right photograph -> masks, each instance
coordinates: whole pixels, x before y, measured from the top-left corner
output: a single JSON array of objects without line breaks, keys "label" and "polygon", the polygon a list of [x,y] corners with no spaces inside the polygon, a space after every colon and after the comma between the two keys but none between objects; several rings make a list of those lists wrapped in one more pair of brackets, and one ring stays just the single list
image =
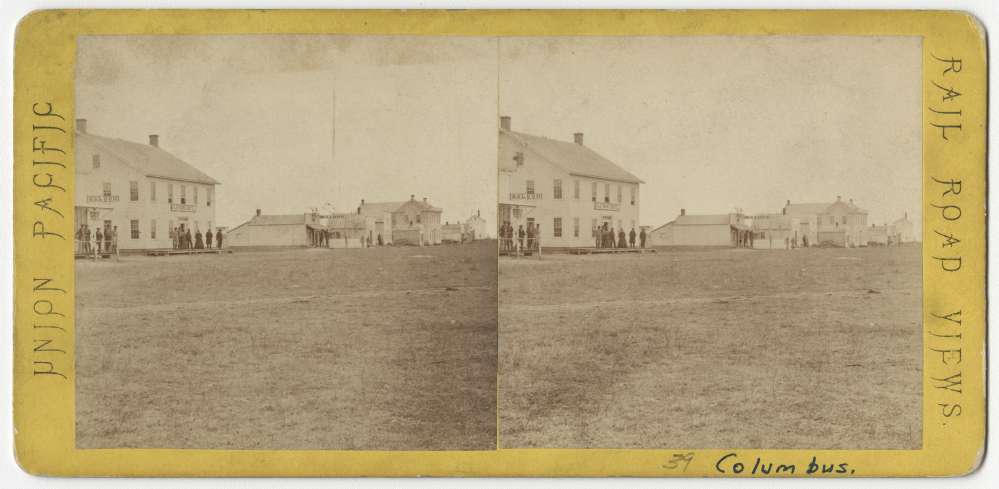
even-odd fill
[{"label": "right photograph", "polygon": [[602,448],[919,449],[922,445],[922,40],[918,37],[800,36],[706,37],[540,37],[499,39],[498,125],[499,351],[498,398],[499,448]]}]

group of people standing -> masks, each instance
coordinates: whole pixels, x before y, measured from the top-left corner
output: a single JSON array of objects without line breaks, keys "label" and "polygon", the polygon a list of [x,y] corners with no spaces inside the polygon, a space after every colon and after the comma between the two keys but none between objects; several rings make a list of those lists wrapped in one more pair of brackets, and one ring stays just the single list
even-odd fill
[{"label": "group of people standing", "polygon": [[616,234],[613,228],[606,221],[601,227],[597,228],[595,234],[596,248],[636,248],[636,237],[639,241],[638,247],[645,248],[647,237],[645,229],[641,229],[640,233],[637,233],[633,227],[627,235],[622,227]]},{"label": "group of people standing", "polygon": [[511,252],[519,250],[521,252],[538,250],[540,242],[540,226],[536,225],[533,221],[529,221],[526,228],[522,224],[515,230],[512,224],[508,221],[504,221],[500,228],[499,232],[501,239],[501,247],[502,251]]},{"label": "group of people standing", "polygon": [[[194,249],[213,249],[213,233],[209,230],[203,235],[200,230],[196,230],[193,236],[189,228],[185,229],[177,227],[172,230],[173,248],[181,250]],[[216,249],[221,249],[223,241],[222,231],[218,228],[214,236],[214,241]]]},{"label": "group of people standing", "polygon": [[75,234],[76,248],[76,253],[81,254],[113,254],[118,252],[117,246],[118,240],[117,226],[105,225],[103,229],[99,227],[94,231],[86,224],[82,224]]}]

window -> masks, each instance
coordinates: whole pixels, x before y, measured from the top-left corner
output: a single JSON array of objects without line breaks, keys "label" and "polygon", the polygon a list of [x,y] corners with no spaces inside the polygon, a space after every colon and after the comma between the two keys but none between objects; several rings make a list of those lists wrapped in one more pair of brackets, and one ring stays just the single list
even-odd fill
[{"label": "window", "polygon": [[597,200],[597,182],[593,181],[595,182],[591,182],[591,200],[594,202],[598,201]]},{"label": "window", "polygon": [[139,239],[139,220],[130,220],[130,233],[131,239]]},{"label": "window", "polygon": [[151,218],[150,223],[150,239],[156,239],[156,220]]},{"label": "window", "polygon": [[577,178],[574,181],[574,199],[579,201],[580,197],[580,182]]},{"label": "window", "polygon": [[516,166],[522,166],[524,163],[524,153],[522,152],[517,152],[514,157],[515,163],[516,161]]},{"label": "window", "polygon": [[173,203],[174,199],[174,187],[172,183],[168,183],[168,203]]},{"label": "window", "polygon": [[150,181],[150,201],[156,201],[156,182],[154,181]]},{"label": "window", "polygon": [[105,198],[110,198],[112,193],[111,188],[111,183],[109,182],[104,182],[102,185],[102,196]]},{"label": "window", "polygon": [[516,206],[513,210],[512,215],[513,213],[513,218],[519,220],[521,217],[521,208],[517,207]]},{"label": "window", "polygon": [[562,199],[562,179],[555,179],[554,184],[553,195],[555,199]]},{"label": "window", "polygon": [[94,154],[92,157],[92,163],[93,169],[100,169],[101,165],[101,161],[100,156],[99,154]]},{"label": "window", "polygon": [[596,237],[597,235],[598,224],[596,218],[593,218],[591,224],[591,237]]},{"label": "window", "polygon": [[562,219],[559,217],[555,217],[553,221],[553,237],[562,237]]},{"label": "window", "polygon": [[636,202],[636,192],[637,188],[635,186],[631,186],[630,189],[630,202],[632,206],[634,206]]},{"label": "window", "polygon": [[526,180],[526,193],[530,195],[533,195],[535,191],[535,187],[534,182],[533,180]]},{"label": "window", "polygon": [[616,186],[617,199],[617,203],[621,204],[622,200],[622,187],[619,185]]},{"label": "window", "polygon": [[578,217],[574,217],[576,218],[573,218],[573,236],[577,238],[579,237],[580,227],[580,220]]},{"label": "window", "polygon": [[604,202],[609,204],[610,200],[610,185],[609,183],[605,183],[604,188]]},{"label": "window", "polygon": [[130,181],[130,201],[138,201],[139,197],[138,188],[138,181]]},{"label": "window", "polygon": [[181,204],[186,204],[186,185],[181,185]]},{"label": "window", "polygon": [[197,205],[198,203],[199,197],[198,199],[199,194],[198,187],[193,187],[193,204]]},{"label": "window", "polygon": [[206,206],[209,207],[211,206],[213,194],[213,188],[209,186],[206,190]]}]

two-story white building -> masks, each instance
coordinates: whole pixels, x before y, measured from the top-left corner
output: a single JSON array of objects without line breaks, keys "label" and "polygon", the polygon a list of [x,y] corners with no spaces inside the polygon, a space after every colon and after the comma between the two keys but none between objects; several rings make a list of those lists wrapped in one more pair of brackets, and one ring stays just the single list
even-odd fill
[{"label": "two-story white building", "polygon": [[90,231],[118,228],[118,249],[122,251],[172,248],[174,229],[189,230],[193,233],[215,231],[215,187],[219,182],[192,166],[159,147],[158,135],[150,135],[148,145],[88,133],[86,119],[78,119],[76,123],[75,154],[76,191],[75,196],[75,230],[86,224]]},{"label": "two-story white building", "polygon": [[513,131],[511,118],[505,116],[500,119],[498,167],[498,226],[508,223],[516,232],[521,225],[526,229],[530,222],[539,227],[541,244],[546,247],[594,247],[596,243],[596,230],[605,224],[616,232],[623,230],[627,235],[633,229],[639,232],[640,179],[584,145],[583,133],[575,133],[573,143]]},{"label": "two-story white building", "polygon": [[830,244],[837,246],[848,247],[862,246],[866,244],[865,232],[868,225],[868,212],[854,204],[853,199],[844,202],[841,197],[837,196],[836,201],[831,203],[792,203],[788,200],[782,211],[783,215],[789,216],[797,220],[800,233],[797,237],[800,246],[803,237],[807,237],[809,245]]}]

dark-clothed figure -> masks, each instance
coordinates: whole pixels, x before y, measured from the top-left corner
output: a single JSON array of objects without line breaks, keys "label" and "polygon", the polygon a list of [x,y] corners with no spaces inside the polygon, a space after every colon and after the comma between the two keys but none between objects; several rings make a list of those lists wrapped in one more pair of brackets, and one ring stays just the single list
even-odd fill
[{"label": "dark-clothed figure", "polygon": [[192,239],[192,235],[189,229],[188,229],[185,234],[185,238],[187,249],[190,249],[193,241]]},{"label": "dark-clothed figure", "polygon": [[197,230],[195,234],[195,249],[203,249],[204,245],[203,236],[200,230]]},{"label": "dark-clothed figure", "polygon": [[213,235],[210,229],[206,232],[205,237],[206,246],[207,250],[212,248]]},{"label": "dark-clothed figure", "polygon": [[635,248],[635,242],[637,234],[633,227],[629,234],[629,247],[631,248]]},{"label": "dark-clothed figure", "polygon": [[615,248],[616,246],[616,235],[613,229],[613,227],[610,227],[609,230],[607,247],[611,248]]},{"label": "dark-clothed figure", "polygon": [[383,246],[384,243],[383,240],[382,234],[379,233],[377,236],[377,245],[379,246]]},{"label": "dark-clothed figure", "polygon": [[644,249],[645,247],[647,236],[645,229],[642,229],[639,234],[640,246],[640,247]]},{"label": "dark-clothed figure", "polygon": [[113,226],[111,233],[111,238],[110,249],[112,253],[117,254],[118,252],[118,237],[117,226]]},{"label": "dark-clothed figure", "polygon": [[100,228],[98,228],[96,232],[96,243],[97,253],[100,254],[102,253],[102,245],[104,236]]},{"label": "dark-clothed figure", "polygon": [[620,231],[619,229],[618,240],[618,248],[627,248],[626,237],[626,235],[622,228]]},{"label": "dark-clothed figure", "polygon": [[218,229],[216,233],[216,246],[218,249],[222,249],[223,237],[222,233],[220,229]]},{"label": "dark-clothed figure", "polygon": [[523,250],[525,249],[525,244],[524,242],[526,234],[526,233],[522,224],[518,228],[517,234],[519,246],[520,249]]}]

